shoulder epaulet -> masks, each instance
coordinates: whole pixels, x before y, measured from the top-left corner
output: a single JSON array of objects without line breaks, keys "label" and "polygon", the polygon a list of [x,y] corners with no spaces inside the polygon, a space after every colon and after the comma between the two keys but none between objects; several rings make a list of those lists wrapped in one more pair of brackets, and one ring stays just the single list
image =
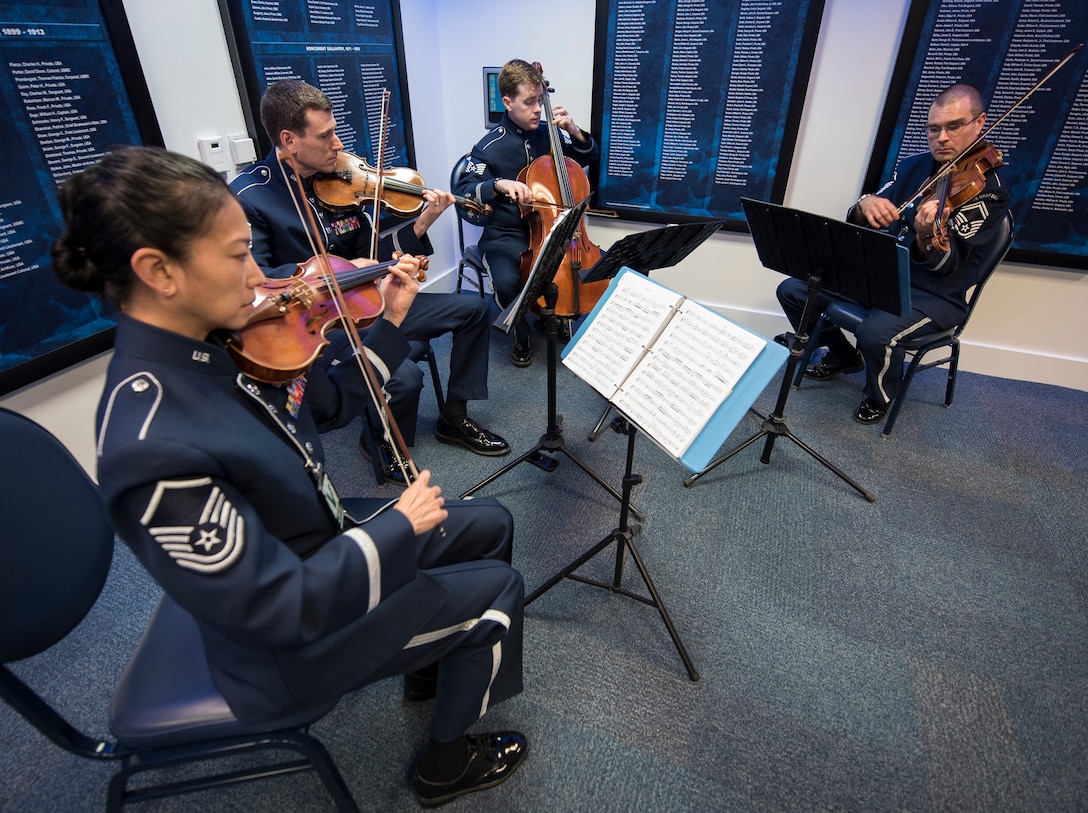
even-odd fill
[{"label": "shoulder epaulet", "polygon": [[96,455],[101,456],[107,434],[120,433],[125,441],[144,440],[163,398],[163,386],[151,372],[137,372],[121,381],[108,393],[96,446]]}]

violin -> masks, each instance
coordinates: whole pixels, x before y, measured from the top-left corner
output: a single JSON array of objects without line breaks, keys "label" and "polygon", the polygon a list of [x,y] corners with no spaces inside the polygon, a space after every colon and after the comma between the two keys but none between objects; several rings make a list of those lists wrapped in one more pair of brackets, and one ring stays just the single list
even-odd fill
[{"label": "violin", "polygon": [[933,224],[932,246],[942,252],[949,250],[945,212],[946,208],[951,213],[977,196],[985,187],[987,182],[986,175],[993,170],[1004,165],[1001,152],[985,141],[980,142],[956,159],[944,165],[937,174],[939,178],[930,191],[923,194],[922,203],[936,198],[938,214]]},{"label": "violin", "polygon": [[369,328],[384,312],[385,304],[376,282],[398,261],[389,261],[362,268],[341,257],[326,254],[312,257],[299,265],[297,273],[289,278],[268,279],[257,288],[258,302],[244,327],[229,338],[227,347],[237,367],[247,375],[263,383],[284,384],[306,372],[329,342],[327,335],[331,330],[346,327],[336,304],[334,286],[339,288],[349,318],[359,330]]},{"label": "violin", "polygon": [[[583,169],[575,160],[564,155],[557,126],[554,122],[549,94],[554,90],[544,77],[541,63],[534,63],[544,87],[544,116],[547,122],[551,153],[536,158],[519,173],[517,180],[531,188],[534,202],[520,205],[522,216],[528,223],[530,232],[529,249],[522,254],[520,270],[523,283],[527,280],[546,239],[561,211],[569,209],[590,195],[589,181]],[[584,214],[553,280],[560,291],[554,312],[558,317],[571,320],[592,309],[608,286],[608,280],[582,284],[580,272],[594,266],[601,258],[601,250],[588,238]],[[544,303],[541,298],[537,303],[538,309]]]},{"label": "violin", "polygon": [[[392,214],[402,217],[409,217],[418,214],[424,206],[423,194],[428,191],[423,178],[416,170],[406,167],[386,169],[380,172],[363,158],[342,150],[337,155],[337,163],[333,172],[315,175],[313,183],[314,194],[322,204],[335,211],[352,210],[372,201],[379,193],[381,205]],[[490,205],[454,195],[455,203],[482,217],[490,215],[492,210]]]}]

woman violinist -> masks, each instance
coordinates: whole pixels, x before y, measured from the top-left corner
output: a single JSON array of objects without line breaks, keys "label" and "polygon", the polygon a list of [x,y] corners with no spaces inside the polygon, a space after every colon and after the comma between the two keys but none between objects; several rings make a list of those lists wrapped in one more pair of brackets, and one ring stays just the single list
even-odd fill
[{"label": "woman violinist", "polygon": [[[539,70],[526,61],[517,59],[506,62],[499,75],[498,84],[505,110],[499,125],[484,136],[471,151],[471,168],[452,190],[455,194],[492,206],[493,212],[485,221],[479,247],[492,278],[496,302],[501,309],[507,307],[521,290],[523,284],[520,270],[522,254],[529,248],[530,228],[518,205],[533,203],[533,193],[529,186],[518,181],[519,174],[538,157],[547,156],[550,150],[548,122],[541,121],[545,89]],[[552,109],[554,123],[562,134],[562,152],[582,165],[596,160],[601,152],[593,137],[578,126],[564,107],[555,104]],[[514,328],[511,361],[521,368],[532,363],[532,349],[528,327],[522,323]]]},{"label": "woman violinist", "polygon": [[[1009,210],[1009,193],[994,170],[1001,160],[971,162],[972,171],[965,185],[953,177],[957,192],[969,191],[967,195],[950,195],[942,205],[941,196],[932,193],[938,184],[930,183],[949,163],[974,150],[987,118],[978,89],[959,83],[941,92],[929,107],[926,128],[929,151],[903,159],[892,180],[875,193],[863,195],[847,216],[849,221],[890,232],[910,248],[910,277],[911,311],[906,317],[873,309],[856,332],[857,349],[838,328],[825,330],[819,340],[828,349],[822,360],[806,370],[806,376],[820,380],[865,369],[864,398],[854,412],[854,420],[867,425],[882,420],[901,383],[905,353],[899,342],[956,327],[967,314],[966,292],[981,279],[980,259],[991,241],[1000,237],[999,227]],[[789,278],[778,287],[778,299],[796,331],[807,295],[807,283]],[[821,310],[837,295],[824,291],[814,305]],[[945,239],[936,239],[943,230]]]},{"label": "woman violinist", "polygon": [[[64,183],[59,199],[67,231],[53,246],[53,270],[70,287],[103,295],[120,307],[115,345],[97,418],[98,481],[116,531],[174,602],[192,614],[201,630],[211,674],[238,719],[254,724],[315,706],[378,679],[412,672],[412,697],[437,693],[430,739],[412,785],[423,804],[492,785],[512,773],[525,755],[525,739],[515,733],[465,735],[486,707],[521,691],[522,579],[510,566],[512,519],[494,500],[446,503],[425,470],[393,503],[338,498],[326,471],[320,432],[352,421],[367,396],[360,367],[344,364],[327,371],[316,365],[304,376],[284,386],[257,383],[236,370],[222,338],[249,323],[255,289],[266,279],[249,252],[250,230],[242,208],[220,176],[193,159],[150,147],[120,149]],[[418,259],[404,256],[383,279],[384,313],[365,335],[365,351],[379,369],[393,369],[408,355],[408,343],[398,329],[417,294]]]}]

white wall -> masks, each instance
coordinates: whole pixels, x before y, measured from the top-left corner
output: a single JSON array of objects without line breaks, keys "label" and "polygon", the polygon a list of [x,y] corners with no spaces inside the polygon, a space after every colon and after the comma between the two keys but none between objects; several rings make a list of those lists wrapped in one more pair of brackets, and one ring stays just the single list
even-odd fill
[{"label": "white wall", "polygon": [[[551,0],[546,4],[492,0],[401,0],[409,94],[419,170],[431,186],[447,188],[449,168],[482,134],[481,68],[518,57],[541,62],[555,96],[586,129],[590,124],[595,8],[591,0]],[[828,0],[785,203],[809,211],[840,217],[858,196],[909,0]],[[1082,314],[1088,313],[1088,275],[1043,267],[1006,263],[995,274],[964,338],[963,369],[994,375],[1088,389],[1088,349],[1078,337]],[[125,5],[166,144],[171,149],[198,157],[197,138],[245,132],[244,121],[224,39],[216,0],[164,3],[159,0],[125,0]],[[773,294],[780,276],[761,267],[746,234],[717,234],[679,267],[655,273],[655,277],[766,335],[787,327]],[[60,436],[88,467],[93,469],[93,413],[105,364],[101,357],[3,398],[0,403],[36,418]],[[455,220],[447,215],[430,230],[437,250],[428,272],[437,290],[452,290],[449,274],[456,265]],[[642,225],[590,218],[590,237],[603,248]]]}]

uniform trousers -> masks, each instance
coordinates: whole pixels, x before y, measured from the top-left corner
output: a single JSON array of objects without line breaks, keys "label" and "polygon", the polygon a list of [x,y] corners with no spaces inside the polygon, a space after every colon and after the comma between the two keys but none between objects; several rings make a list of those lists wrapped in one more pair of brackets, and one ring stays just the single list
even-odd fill
[{"label": "uniform trousers", "polygon": [[[399,330],[410,341],[429,341],[445,333],[453,333],[446,395],[447,402],[487,399],[488,349],[491,315],[490,306],[477,296],[439,293],[417,295]],[[415,361],[408,359],[394,371],[384,387],[391,412],[407,445],[414,445],[420,396],[423,385],[423,371]],[[351,358],[346,337],[339,331],[321,358],[336,359],[333,363],[344,363]],[[382,433],[378,429],[382,424],[371,409],[368,419],[376,435],[380,437]]]},{"label": "uniform trousers", "polygon": [[[895,399],[902,382],[905,351],[902,342],[941,332],[941,328],[925,314],[915,308],[904,317],[873,308],[861,323],[855,333],[858,351],[864,359],[866,380],[863,397],[875,405],[883,406]],[[790,277],[782,282],[777,289],[778,298],[795,331],[800,330],[800,321],[808,295],[807,282]],[[820,336],[814,338],[814,347],[827,346],[829,358],[849,359],[854,355],[855,348],[840,329],[828,326],[823,329]],[[851,301],[834,293],[821,291],[817,295],[812,306],[817,316],[833,301],[847,302]]]},{"label": "uniform trousers", "polygon": [[[437,692],[432,722],[432,738],[442,742],[456,741],[493,705],[522,691],[522,646],[524,585],[520,573],[510,566],[513,524],[510,513],[495,500],[447,501],[448,517],[443,524],[444,536],[437,529],[417,537],[418,567],[447,590],[447,595],[423,629],[419,629],[402,651],[372,677],[376,680],[418,670],[438,662]],[[348,499],[344,503],[353,517],[361,518],[385,504],[385,500]]]}]

